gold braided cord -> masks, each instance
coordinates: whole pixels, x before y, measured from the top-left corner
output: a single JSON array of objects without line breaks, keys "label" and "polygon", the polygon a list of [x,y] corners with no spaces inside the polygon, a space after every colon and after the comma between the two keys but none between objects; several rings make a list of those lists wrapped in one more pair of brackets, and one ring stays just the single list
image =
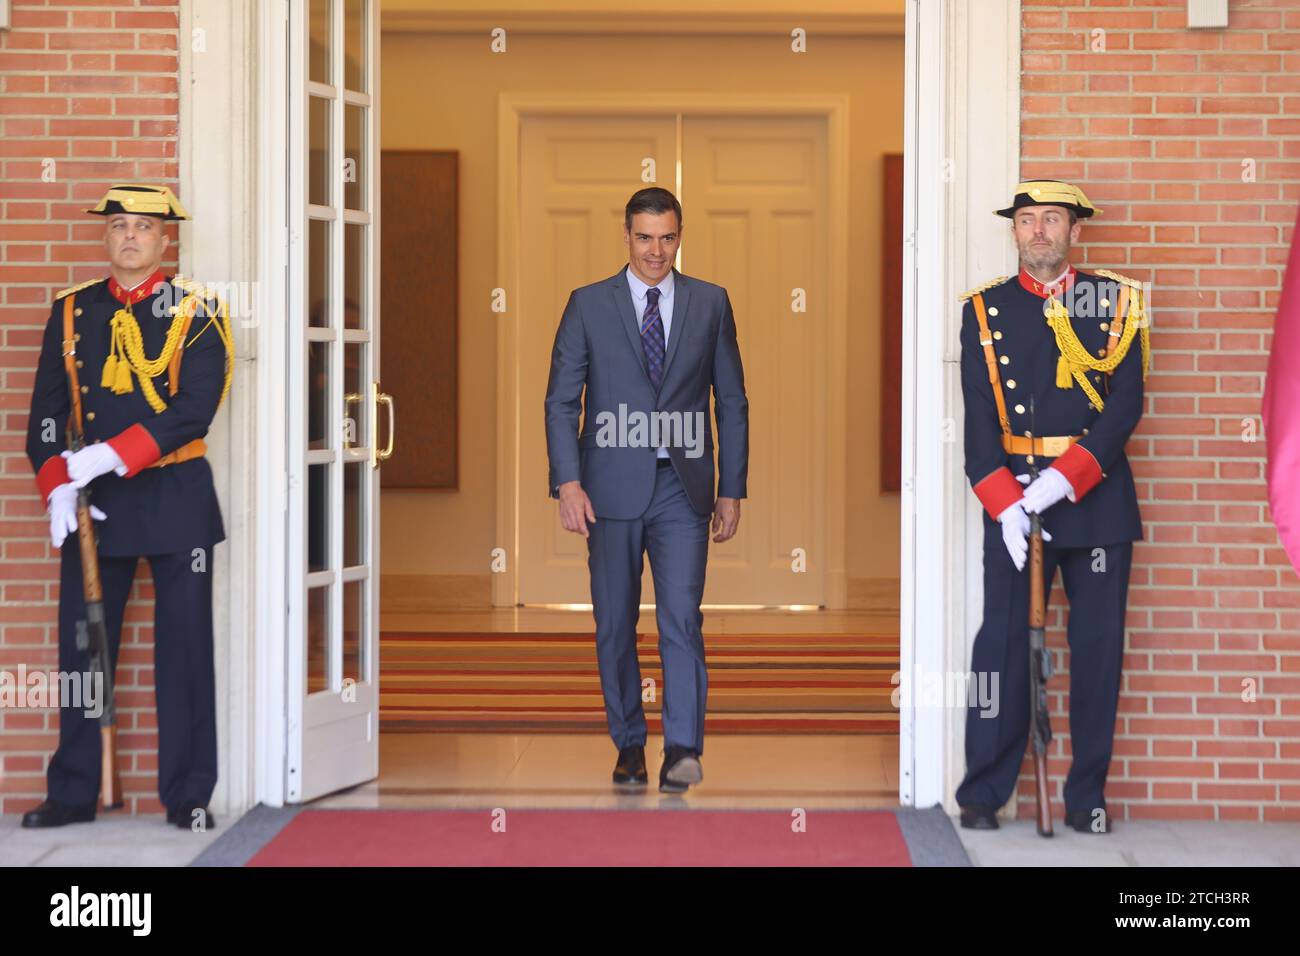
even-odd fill
[{"label": "gold braided cord", "polygon": [[[111,321],[111,351],[103,369],[102,386],[120,394],[133,391],[132,374],[139,379],[142,392],[155,413],[162,413],[168,406],[154,386],[153,378],[167,370],[179,346],[187,320],[191,318],[201,304],[205,305],[206,291],[192,283],[178,281],[177,284],[188,293],[182,300],[168,330],[164,345],[155,359],[149,360],[144,351],[142,335],[132,312],[127,308],[118,309]],[[214,326],[225,348],[226,356],[223,386],[218,406],[225,400],[232,384],[234,359],[233,337],[226,303],[212,295],[218,304],[217,313],[208,324]],[[206,331],[206,327],[193,337],[191,343]]]},{"label": "gold braided cord", "polygon": [[1079,384],[1093,406],[1099,412],[1104,409],[1104,402],[1087,377],[1087,371],[1111,373],[1126,357],[1134,337],[1140,333],[1143,379],[1147,378],[1150,356],[1149,330],[1145,317],[1145,310],[1140,286],[1122,277],[1116,277],[1132,287],[1129,307],[1120,339],[1114,351],[1103,357],[1094,357],[1078,339],[1065,306],[1053,296],[1049,298],[1046,313],[1047,323],[1053,330],[1060,355],[1057,376],[1057,387],[1070,388],[1071,379]]},{"label": "gold braided cord", "polygon": [[219,409],[230,391],[232,382],[235,356],[232,331],[227,306],[224,300],[201,285],[179,275],[173,278],[173,283],[188,293],[179,306],[182,313],[187,306],[195,310],[201,303],[208,314],[214,312],[207,304],[208,299],[214,300],[218,306],[209,321],[187,344],[187,348],[195,341],[211,326],[216,329],[225,349],[225,370],[222,389],[217,408]]},{"label": "gold braided cord", "polygon": [[119,308],[113,316],[110,325],[110,353],[105,363],[101,384],[119,395],[133,391],[132,373],[139,378],[143,394],[155,413],[161,413],[167,406],[154,387],[152,379],[166,370],[182,337],[184,324],[187,317],[183,309],[179,309],[168,330],[163,347],[155,359],[149,360],[144,352],[142,335],[137,321],[129,308]]},{"label": "gold braided cord", "polygon": [[[225,368],[222,392],[217,406],[219,410],[230,390],[232,382],[235,354],[228,310],[225,302],[219,298],[214,296],[218,305],[217,314],[207,323],[215,328],[225,347]],[[206,331],[207,325],[191,340],[190,344]],[[186,298],[194,298],[193,294]]]},{"label": "gold braided cord", "polygon": [[1112,271],[1102,269],[1097,271],[1098,275],[1118,281],[1132,288],[1128,320],[1136,322],[1139,326],[1142,357],[1143,380],[1145,381],[1149,373],[1150,357],[1150,324],[1146,316],[1145,301],[1142,295],[1142,286],[1139,281]]}]

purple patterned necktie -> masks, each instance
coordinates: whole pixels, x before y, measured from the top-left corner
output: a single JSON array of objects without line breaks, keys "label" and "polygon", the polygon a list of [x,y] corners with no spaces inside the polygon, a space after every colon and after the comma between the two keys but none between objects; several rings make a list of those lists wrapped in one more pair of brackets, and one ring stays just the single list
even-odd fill
[{"label": "purple patterned necktie", "polygon": [[665,339],[658,304],[660,293],[659,288],[648,288],[647,293],[647,305],[644,312],[641,328],[641,338],[646,359],[650,380],[656,391],[660,388],[662,378],[665,353]]}]

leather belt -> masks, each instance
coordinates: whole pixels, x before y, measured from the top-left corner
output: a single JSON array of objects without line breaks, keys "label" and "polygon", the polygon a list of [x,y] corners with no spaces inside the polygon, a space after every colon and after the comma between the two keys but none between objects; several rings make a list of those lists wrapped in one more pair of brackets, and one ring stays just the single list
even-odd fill
[{"label": "leather belt", "polygon": [[155,468],[181,462],[205,456],[206,444],[203,438],[193,440],[170,453],[161,457],[146,467]]},{"label": "leather belt", "polygon": [[1039,455],[1047,457],[1059,457],[1071,446],[1080,440],[1082,436],[1045,436],[1032,438],[1005,434],[1001,436],[1003,448],[1008,454],[1021,455]]}]

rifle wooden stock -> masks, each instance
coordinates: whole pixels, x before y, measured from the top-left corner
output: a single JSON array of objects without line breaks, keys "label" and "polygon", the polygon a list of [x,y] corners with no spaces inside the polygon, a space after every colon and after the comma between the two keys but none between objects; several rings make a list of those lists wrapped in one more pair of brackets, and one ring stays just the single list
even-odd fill
[{"label": "rifle wooden stock", "polygon": [[1041,516],[1032,513],[1029,543],[1030,587],[1029,610],[1029,643],[1031,718],[1031,735],[1033,743],[1038,833],[1042,836],[1053,836],[1053,831],[1047,770],[1047,749],[1051,739],[1050,718],[1047,709],[1046,685],[1050,672],[1045,643],[1045,594],[1043,545]]},{"label": "rifle wooden stock", "polygon": [[[101,579],[99,571],[96,534],[90,509],[89,492],[85,487],[78,489],[77,506],[78,542],[80,551],[85,619],[77,622],[77,649],[89,650],[91,681],[96,673],[102,674],[100,727],[101,735],[101,773],[100,798],[103,809],[115,809],[124,806],[118,756],[113,662],[107,636]],[[69,416],[70,449],[77,452],[85,443],[76,416]]]}]

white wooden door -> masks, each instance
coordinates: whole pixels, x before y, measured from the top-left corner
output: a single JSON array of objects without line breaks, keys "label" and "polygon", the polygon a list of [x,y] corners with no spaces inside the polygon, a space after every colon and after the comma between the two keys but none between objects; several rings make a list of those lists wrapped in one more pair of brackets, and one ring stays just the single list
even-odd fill
[{"label": "white wooden door", "polygon": [[[542,411],[555,332],[572,289],[609,277],[628,262],[628,253],[623,241],[624,208],[630,195],[649,184],[675,188],[676,152],[676,118],[674,114],[631,116],[624,113],[617,116],[526,117],[520,136],[520,273],[522,288],[519,334],[521,417],[519,425],[519,601],[526,604],[588,604],[591,600],[586,539],[561,527],[557,501],[547,496],[548,462]],[[654,593],[647,562],[641,601],[651,604]],[[642,181],[642,169],[652,169],[656,182]]]},{"label": "white wooden door", "polygon": [[826,461],[827,332],[829,312],[826,124],[823,117],[740,117],[693,115],[682,120],[682,197],[688,221],[683,231],[682,255],[687,271],[726,287],[735,313],[750,405],[748,499],[742,502],[740,530],[730,541],[710,545],[704,601],[711,604],[818,605],[825,603],[826,570],[824,497]]},{"label": "white wooden door", "polygon": [[288,317],[290,402],[287,409],[289,438],[288,557],[288,656],[287,801],[300,803],[378,775],[378,597],[379,565],[378,474],[381,424],[391,453],[392,427],[391,402],[381,420],[379,382],[378,243],[378,0],[296,0],[290,4],[289,154],[290,304]]},{"label": "white wooden door", "polygon": [[[541,412],[555,330],[571,289],[612,275],[628,261],[622,238],[624,204],[644,184],[639,176],[646,158],[656,159],[657,184],[679,193],[685,211],[678,269],[727,287],[735,313],[750,405],[749,499],[743,501],[740,531],[730,542],[710,545],[704,603],[716,605],[819,605],[825,602],[824,501],[828,290],[827,141],[825,119],[781,116],[628,115],[525,117],[520,134],[520,245],[522,314],[518,329],[519,379],[519,601],[525,604],[590,604],[586,540],[561,528],[556,501],[546,497],[547,459]],[[654,603],[648,560],[642,587],[642,604]]]}]

